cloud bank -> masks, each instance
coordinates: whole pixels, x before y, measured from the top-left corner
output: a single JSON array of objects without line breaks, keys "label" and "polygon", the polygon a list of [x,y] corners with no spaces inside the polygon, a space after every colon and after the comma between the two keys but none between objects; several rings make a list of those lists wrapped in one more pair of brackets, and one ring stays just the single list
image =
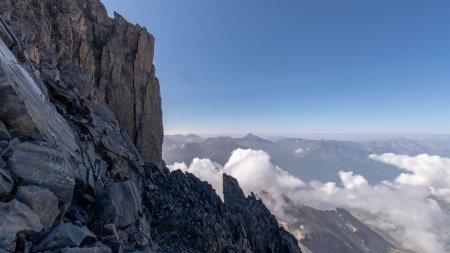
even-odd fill
[{"label": "cloud bank", "polygon": [[170,170],[180,169],[191,173],[212,184],[217,193],[222,197],[222,174],[226,173],[236,178],[246,194],[268,192],[271,197],[263,200],[270,210],[281,220],[289,222],[296,219],[283,212],[289,203],[284,202],[282,196],[287,196],[297,205],[303,204],[322,209],[342,207],[361,212],[369,216],[371,225],[389,233],[393,238],[402,243],[402,247],[419,252],[449,252],[450,235],[450,159],[437,156],[421,155],[413,157],[393,154],[371,155],[370,158],[382,162],[391,164],[401,168],[406,172],[401,174],[393,182],[385,181],[376,185],[369,184],[365,178],[350,171],[339,171],[342,187],[334,182],[322,182],[312,181],[307,183],[270,163],[270,158],[268,154],[262,151],[237,149],[232,154],[229,160],[223,167],[206,159],[195,158],[189,166],[183,163],[176,163],[169,166]]}]

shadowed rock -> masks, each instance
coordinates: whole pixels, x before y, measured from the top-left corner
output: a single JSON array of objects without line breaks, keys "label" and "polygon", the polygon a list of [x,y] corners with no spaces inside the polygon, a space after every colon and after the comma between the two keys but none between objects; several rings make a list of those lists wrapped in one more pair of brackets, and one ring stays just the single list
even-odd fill
[{"label": "shadowed rock", "polygon": [[126,182],[114,183],[109,187],[99,196],[99,200],[96,204],[96,208],[93,209],[93,221],[96,225],[100,222],[103,224],[113,223],[117,228],[124,228],[137,221],[142,210],[141,195],[135,184],[131,181],[124,181]]},{"label": "shadowed rock", "polygon": [[47,229],[51,229],[56,218],[59,214],[58,203],[58,198],[50,191],[46,189],[36,186],[23,186],[19,187],[16,195],[17,199],[25,204],[31,208],[39,217],[42,223]]},{"label": "shadowed rock", "polygon": [[48,251],[52,251],[66,247],[76,247],[80,246],[85,239],[89,239],[95,241],[95,235],[91,232],[85,227],[79,227],[69,223],[62,223],[56,227],[38,244],[33,247],[33,252]]},{"label": "shadowed rock", "polygon": [[249,247],[256,252],[301,252],[297,245],[295,238],[287,233],[284,229],[280,228],[276,219],[259,199],[258,201],[253,194],[246,198],[236,179],[223,173],[223,190],[225,207],[231,212],[231,222],[234,232],[234,237],[241,238],[243,244],[248,243]]},{"label": "shadowed rock", "polygon": [[[13,188],[14,184],[14,182],[10,173],[6,170],[2,169],[2,166],[1,165],[0,167],[0,197],[11,192]],[[2,159],[0,157],[0,165],[3,163],[3,167],[5,165]]]},{"label": "shadowed rock", "polygon": [[65,248],[60,251],[62,253],[110,253],[112,252],[111,249],[105,246],[106,247],[97,247],[75,248]]},{"label": "shadowed rock", "polygon": [[0,119],[0,141],[5,141],[5,140],[7,141],[11,139],[11,137],[9,133],[6,128],[6,126]]},{"label": "shadowed rock", "polygon": [[43,229],[43,225],[41,223],[37,214],[32,211],[29,207],[22,203],[16,200],[6,203],[0,203],[0,247],[9,251],[14,251],[15,249],[16,234],[20,232],[29,234],[39,232]]}]

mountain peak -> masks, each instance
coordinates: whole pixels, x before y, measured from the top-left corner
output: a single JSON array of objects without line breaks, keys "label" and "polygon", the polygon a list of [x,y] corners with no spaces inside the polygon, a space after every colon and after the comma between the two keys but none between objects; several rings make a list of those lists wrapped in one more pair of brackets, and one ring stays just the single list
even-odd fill
[{"label": "mountain peak", "polygon": [[251,133],[247,134],[244,138],[243,136],[243,139],[262,139],[262,138]]}]

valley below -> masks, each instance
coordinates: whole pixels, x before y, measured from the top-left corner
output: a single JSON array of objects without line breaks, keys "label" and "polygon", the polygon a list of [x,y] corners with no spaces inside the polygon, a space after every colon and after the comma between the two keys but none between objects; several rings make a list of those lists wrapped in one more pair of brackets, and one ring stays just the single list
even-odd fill
[{"label": "valley below", "polygon": [[163,156],[170,169],[189,172],[212,184],[219,196],[221,191],[220,174],[225,173],[236,177],[246,194],[253,193],[265,203],[283,226],[295,236],[300,243],[303,252],[368,252],[425,252],[433,247],[433,252],[448,251],[450,243],[449,236],[448,184],[446,182],[448,176],[450,149],[450,141],[444,137],[388,139],[384,140],[350,141],[320,140],[289,138],[265,139],[249,133],[242,138],[224,137],[205,138],[195,135],[183,135],[165,136],[163,147]]}]

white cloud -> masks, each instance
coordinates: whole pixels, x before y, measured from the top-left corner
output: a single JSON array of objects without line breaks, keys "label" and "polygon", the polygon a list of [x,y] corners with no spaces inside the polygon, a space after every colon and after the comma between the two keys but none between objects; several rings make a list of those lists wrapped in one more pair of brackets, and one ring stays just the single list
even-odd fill
[{"label": "white cloud", "polygon": [[168,166],[170,170],[180,169],[192,173],[201,179],[209,182],[217,192],[219,196],[223,197],[222,189],[222,174],[225,173],[238,179],[239,183],[245,194],[249,194],[252,192],[258,192],[265,191],[273,193],[284,193],[292,191],[300,187],[305,185],[303,181],[291,175],[287,172],[271,164],[269,155],[262,151],[257,151],[249,149],[238,149],[233,151],[229,160],[223,167],[216,163],[211,162],[209,159],[201,159],[195,158],[189,167],[183,163],[176,163]]},{"label": "white cloud", "polygon": [[431,156],[426,154],[422,154],[414,157],[403,155],[398,155],[390,153],[381,155],[371,155],[370,158],[376,160],[397,166],[408,172],[406,173],[402,173],[396,178],[395,183],[399,185],[408,185],[428,187],[430,191],[433,195],[450,204],[450,158],[443,158],[439,156]]},{"label": "white cloud", "polygon": [[185,163],[170,165],[170,169],[179,169],[190,172],[211,183],[218,193],[222,196],[222,174],[226,173],[236,178],[239,182],[245,193],[267,191],[271,197],[263,200],[270,210],[276,215],[278,219],[288,221],[296,218],[286,215],[284,211],[286,203],[280,200],[282,195],[286,195],[297,204],[304,204],[318,208],[334,208],[338,206],[363,212],[373,217],[371,221],[373,225],[387,232],[394,238],[403,243],[403,247],[419,252],[444,252],[449,249],[444,246],[450,244],[450,218],[448,214],[449,210],[444,210],[437,200],[449,204],[446,208],[450,207],[450,159],[437,156],[420,155],[415,157],[391,154],[377,155],[371,155],[370,158],[403,168],[405,171],[392,182],[385,181],[376,185],[370,185],[364,177],[350,172],[339,171],[341,187],[335,182],[322,182],[312,181],[307,184],[278,167],[270,163],[270,157],[263,151],[237,149],[232,154],[229,160],[223,168],[207,159],[195,159],[188,167]]},{"label": "white cloud", "polygon": [[301,148],[300,148],[296,150],[295,149],[294,153],[299,154],[304,152],[305,151]]}]

